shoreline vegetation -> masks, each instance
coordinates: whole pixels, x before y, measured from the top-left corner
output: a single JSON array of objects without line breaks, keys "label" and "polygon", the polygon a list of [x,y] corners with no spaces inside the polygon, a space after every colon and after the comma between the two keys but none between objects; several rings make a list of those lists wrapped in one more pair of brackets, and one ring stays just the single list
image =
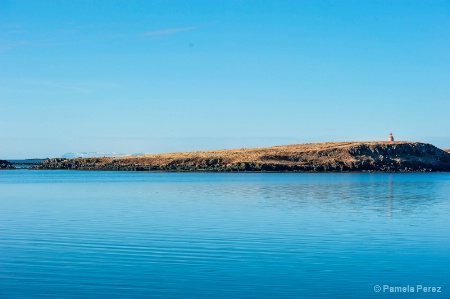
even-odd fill
[{"label": "shoreline vegetation", "polygon": [[[334,142],[297,144],[259,148],[250,148],[156,154],[137,156],[114,157],[76,158],[52,158],[33,165],[29,169],[44,169],[97,170],[120,171],[152,171],[175,172],[425,172],[450,171],[450,150],[445,151],[427,143],[399,141],[391,142],[378,141],[380,142]],[[9,164],[4,161],[5,169]]]}]

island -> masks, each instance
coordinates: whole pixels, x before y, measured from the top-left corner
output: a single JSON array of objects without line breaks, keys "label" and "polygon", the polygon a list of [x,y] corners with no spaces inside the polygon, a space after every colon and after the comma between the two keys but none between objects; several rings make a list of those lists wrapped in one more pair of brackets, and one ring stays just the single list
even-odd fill
[{"label": "island", "polygon": [[377,142],[333,142],[298,144],[260,148],[250,148],[153,154],[138,156],[114,157],[76,158],[69,159],[63,158],[47,159],[30,167],[30,169],[62,169],[85,170],[152,171],[183,172],[324,172],[423,172],[450,171],[450,153],[427,143],[396,141],[381,141]]},{"label": "island", "polygon": [[0,169],[15,169],[14,164],[10,162],[5,160],[0,160]]}]

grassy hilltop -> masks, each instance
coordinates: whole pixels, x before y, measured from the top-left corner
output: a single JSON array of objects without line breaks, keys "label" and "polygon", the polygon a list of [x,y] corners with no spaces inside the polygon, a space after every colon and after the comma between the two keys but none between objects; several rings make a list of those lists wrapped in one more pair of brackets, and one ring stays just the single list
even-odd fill
[{"label": "grassy hilltop", "polygon": [[430,144],[415,142],[395,141],[397,142],[334,142],[299,144],[261,148],[249,148],[222,150],[182,152],[113,158],[109,157],[64,159],[60,158],[46,160],[34,167],[36,169],[72,169],[95,170],[161,171],[199,171],[220,172],[243,171],[277,171],[314,172],[371,171],[390,171],[397,172],[420,171],[450,171],[450,154]]}]

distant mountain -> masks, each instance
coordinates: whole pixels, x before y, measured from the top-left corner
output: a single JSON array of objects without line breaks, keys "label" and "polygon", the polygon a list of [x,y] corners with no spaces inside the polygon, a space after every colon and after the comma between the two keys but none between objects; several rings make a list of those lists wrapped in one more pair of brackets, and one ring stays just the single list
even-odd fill
[{"label": "distant mountain", "polygon": [[132,154],[126,154],[114,152],[79,152],[75,153],[66,153],[61,156],[61,158],[68,158],[66,159],[73,158],[82,158],[101,157],[118,157],[129,156]]},{"label": "distant mountain", "polygon": [[147,154],[145,153],[136,153],[128,154],[113,152],[84,152],[70,153],[70,152],[62,155],[61,158],[71,159],[74,158],[82,158],[103,157],[115,157],[134,156],[141,156]]}]

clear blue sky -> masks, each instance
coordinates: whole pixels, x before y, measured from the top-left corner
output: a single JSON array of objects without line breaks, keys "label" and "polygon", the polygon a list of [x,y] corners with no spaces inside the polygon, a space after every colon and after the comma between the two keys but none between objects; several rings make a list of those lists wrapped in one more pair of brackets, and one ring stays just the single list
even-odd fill
[{"label": "clear blue sky", "polygon": [[92,1],[16,1],[0,0],[0,158],[58,157],[67,152],[94,151],[126,153],[142,153],[272,145],[294,143],[345,140],[386,140],[390,131],[399,140],[430,142],[442,148],[450,148],[450,1],[299,1],[217,1]]}]

